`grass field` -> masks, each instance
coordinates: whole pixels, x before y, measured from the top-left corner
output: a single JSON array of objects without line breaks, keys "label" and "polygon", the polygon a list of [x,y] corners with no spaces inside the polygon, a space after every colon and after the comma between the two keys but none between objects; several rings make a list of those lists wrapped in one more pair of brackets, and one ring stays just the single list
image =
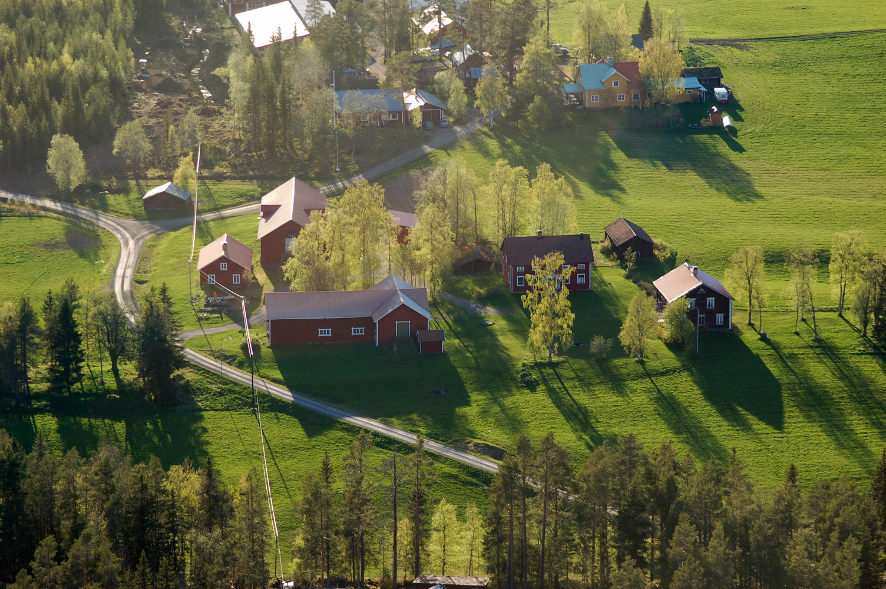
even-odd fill
[{"label": "grass field", "polygon": [[[748,0],[744,2],[719,5],[713,5],[703,0],[672,0],[650,3],[654,12],[659,6],[682,12],[687,33],[690,38],[753,38],[878,29],[886,27],[886,5],[878,0],[853,0],[844,3],[816,0],[767,2],[763,0]],[[558,41],[572,48],[574,22],[581,4],[580,0],[571,0],[561,4],[553,11],[551,19],[551,31],[552,41]],[[645,0],[624,0],[632,30],[636,31]],[[607,4],[611,12],[616,11],[623,2],[609,0]]]},{"label": "grass field", "polygon": [[[126,190],[112,194],[71,194],[62,200],[127,219],[144,220],[165,219],[193,215],[192,209],[164,211],[152,211],[146,214],[141,199],[148,190],[165,182],[158,180],[149,181],[130,182]],[[211,212],[258,201],[259,197],[274,188],[276,184],[260,185],[255,182],[245,181],[225,181],[201,180],[198,193],[200,210],[204,212]]]},{"label": "grass field", "polygon": [[[261,451],[256,419],[251,410],[251,394],[248,389],[201,370],[185,373],[194,402],[175,409],[159,410],[148,404],[122,399],[44,397],[27,413],[0,412],[0,428],[6,429],[29,449],[40,431],[52,449],[62,453],[73,449],[84,455],[106,443],[115,444],[135,461],[144,461],[156,454],[165,467],[190,459],[200,467],[210,455],[228,485],[235,486],[242,475],[252,468],[262,470]],[[358,429],[298,408],[291,404],[269,398],[262,400],[262,421],[267,441],[268,463],[281,537],[282,554],[288,572],[293,535],[297,526],[293,503],[301,495],[301,481],[307,473],[317,469],[327,451],[338,476],[342,471],[342,461]],[[482,507],[486,501],[483,487],[489,482],[488,475],[434,456],[438,480],[435,493],[462,507],[474,501]],[[375,437],[369,460],[378,465],[393,449],[391,440]]]},{"label": "grass field", "polygon": [[[165,282],[170,290],[174,304],[185,330],[217,326],[231,323],[231,317],[240,318],[239,306],[234,314],[198,314],[192,311],[189,296],[189,276],[188,259],[191,251],[192,227],[188,226],[164,233],[149,240],[144,246],[135,278],[134,291],[139,297],[152,286],[158,288]],[[198,285],[196,262],[201,248],[226,233],[254,249],[254,258],[259,284],[250,286],[241,292],[247,297],[247,307],[250,313],[255,311],[261,303],[262,284],[268,282],[258,263],[259,245],[255,238],[257,223],[255,213],[206,222],[201,222],[198,226],[193,269],[192,267],[193,290],[198,308],[202,307],[202,292]],[[207,287],[207,294],[212,295],[213,289]],[[224,294],[217,288],[218,295]]]},{"label": "grass field", "polygon": [[[763,246],[777,306],[788,278],[780,265],[792,244],[803,239],[815,246],[822,264],[820,296],[831,298],[825,265],[833,233],[853,227],[864,230],[873,249],[886,249],[886,180],[881,156],[886,150],[886,138],[871,121],[878,119],[878,97],[886,91],[886,80],[858,72],[858,64],[886,62],[886,34],[859,37],[698,49],[705,63],[720,65],[739,100],[730,102],[725,109],[735,122],[737,133],[679,130],[638,130],[627,127],[622,112],[569,112],[568,128],[537,133],[498,126],[478,133],[472,140],[431,154],[412,168],[424,168],[459,156],[483,178],[500,157],[533,170],[540,162],[549,162],[556,174],[564,176],[575,190],[578,228],[600,239],[605,225],[623,215],[677,248],[679,261],[687,257],[713,275],[722,276],[729,255],[744,244]],[[697,122],[705,109],[700,105],[681,106],[686,122]]]},{"label": "grass field", "polygon": [[119,255],[119,243],[111,233],[61,218],[38,215],[22,215],[0,209],[0,271],[0,305],[7,301],[14,301],[23,296],[30,297],[35,308],[39,309],[47,289],[59,290],[68,277],[72,277],[79,283],[82,293],[92,289],[109,290],[110,280]]},{"label": "grass field", "polygon": [[[617,268],[595,269],[593,293],[572,295],[576,342],[587,342],[596,333],[615,339],[610,361],[592,359],[586,346],[572,349],[560,364],[532,366],[536,384],[528,387],[517,378],[523,361],[532,363],[525,353],[528,321],[517,299],[496,285],[498,278],[463,279],[452,289],[467,296],[480,290],[488,292],[480,302],[502,308],[508,314],[490,317],[496,324],[483,327],[481,318],[444,303],[431,308],[438,326],[447,330],[446,355],[421,356],[411,350],[380,350],[367,346],[299,346],[262,350],[257,364],[261,375],[298,391],[384,421],[462,447],[473,447],[497,458],[522,431],[538,438],[550,431],[571,450],[577,463],[600,443],[633,432],[650,447],[669,439],[701,459],[714,456],[725,461],[734,447],[747,462],[756,480],[768,485],[780,480],[791,461],[798,465],[803,483],[840,474],[864,480],[870,473],[886,440],[886,355],[870,347],[850,325],[829,312],[819,315],[822,343],[811,343],[811,328],[801,324],[800,336],[794,335],[793,313],[765,313],[764,326],[772,341],[763,343],[752,329],[743,327],[735,334],[702,334],[701,356],[655,343],[650,359],[642,366],[624,355],[616,337],[635,287]],[[206,353],[219,355],[245,369],[245,357],[220,334],[187,342],[189,346]],[[444,396],[429,394],[438,387],[449,390]]]}]

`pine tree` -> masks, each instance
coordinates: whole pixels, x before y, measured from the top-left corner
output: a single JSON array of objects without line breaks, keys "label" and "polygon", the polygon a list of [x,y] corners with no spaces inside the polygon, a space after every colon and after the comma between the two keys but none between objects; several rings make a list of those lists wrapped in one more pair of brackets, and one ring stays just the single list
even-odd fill
[{"label": "pine tree", "polygon": [[431,462],[424,447],[424,438],[419,435],[416,440],[413,451],[408,460],[407,471],[408,475],[407,504],[408,516],[411,523],[411,538],[414,575],[418,576],[422,574],[422,556],[426,550],[426,540],[428,536],[429,520],[429,508],[431,492],[437,477],[431,467]]},{"label": "pine tree", "polygon": [[876,467],[872,478],[871,489],[871,495],[874,501],[881,530],[886,530],[886,447],[882,452],[881,457]]},{"label": "pine tree", "polygon": [[73,386],[81,382],[82,378],[82,366],[84,359],[82,345],[82,338],[74,312],[73,304],[69,297],[64,297],[59,304],[53,332],[50,341],[51,355],[52,361],[49,367],[49,379],[52,387],[57,390],[62,390],[69,395]]},{"label": "pine tree", "polygon": [[35,350],[40,331],[35,310],[32,306],[28,297],[22,297],[19,301],[16,311],[16,330],[18,345],[18,367],[20,372],[18,380],[18,390],[26,395],[30,393],[30,376],[31,354]]}]

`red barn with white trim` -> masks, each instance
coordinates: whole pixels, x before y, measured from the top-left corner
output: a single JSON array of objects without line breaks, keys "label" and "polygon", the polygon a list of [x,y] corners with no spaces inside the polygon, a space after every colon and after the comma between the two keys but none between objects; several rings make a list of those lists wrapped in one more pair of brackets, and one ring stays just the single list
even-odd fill
[{"label": "red barn with white trim", "polygon": [[357,291],[307,292],[275,292],[265,294],[265,307],[269,342],[270,346],[316,343],[333,343],[371,341],[377,346],[387,346],[393,344],[397,337],[409,337],[418,342],[418,331],[428,330],[431,317],[426,289],[414,287],[395,275],[390,275],[368,290]]},{"label": "red barn with white trim", "polygon": [[571,291],[591,289],[591,271],[594,260],[590,236],[583,233],[571,235],[543,236],[540,229],[535,237],[513,237],[505,238],[500,249],[502,254],[502,277],[511,293],[526,293],[528,283],[525,276],[535,274],[531,263],[535,257],[540,259],[552,252],[558,251],[564,255],[564,266],[570,266],[576,269],[570,278],[565,282],[565,286]]},{"label": "red barn with white trim", "polygon": [[197,266],[200,276],[200,286],[218,284],[233,289],[239,288],[245,284],[245,274],[252,271],[253,249],[226,234],[200,249]]}]

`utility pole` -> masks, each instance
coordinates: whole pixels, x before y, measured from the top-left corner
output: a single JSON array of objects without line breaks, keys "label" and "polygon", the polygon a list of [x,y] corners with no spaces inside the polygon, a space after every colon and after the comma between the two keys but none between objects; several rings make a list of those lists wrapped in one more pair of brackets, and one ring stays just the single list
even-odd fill
[{"label": "utility pole", "polygon": [[335,71],[332,72],[333,80],[332,86],[333,90],[333,115],[334,129],[336,148],[336,159],[335,170],[336,176],[340,176],[339,157],[339,144],[337,128],[337,100],[335,76]]}]

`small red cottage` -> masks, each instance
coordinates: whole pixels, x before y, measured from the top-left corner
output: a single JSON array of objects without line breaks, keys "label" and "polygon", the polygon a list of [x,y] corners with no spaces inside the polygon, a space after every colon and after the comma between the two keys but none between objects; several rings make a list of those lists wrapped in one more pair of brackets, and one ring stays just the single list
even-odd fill
[{"label": "small red cottage", "polygon": [[148,191],[143,198],[143,206],[145,211],[155,210],[186,209],[192,207],[191,193],[176,185],[171,182],[168,182]]},{"label": "small red cottage", "polygon": [[628,247],[640,258],[652,256],[654,243],[651,237],[639,226],[623,218],[619,218],[604,229],[604,237],[608,239],[612,245],[614,250],[619,258],[623,258]]},{"label": "small red cottage", "polygon": [[417,333],[417,339],[420,353],[426,354],[444,353],[445,330],[419,330]]},{"label": "small red cottage", "polygon": [[391,216],[394,224],[400,228],[397,237],[397,241],[402,244],[405,244],[409,238],[409,232],[417,226],[418,222],[416,214],[392,210],[388,210]]},{"label": "small red cottage", "polygon": [[314,210],[326,211],[326,198],[322,193],[293,177],[261,198],[261,203],[257,238],[261,243],[260,263],[265,264],[279,264],[289,251],[290,243],[309,222],[310,212]]},{"label": "small red cottage", "polygon": [[730,329],[732,324],[732,307],[733,297],[718,280],[699,270],[697,266],[691,266],[687,259],[683,264],[653,282],[657,291],[656,302],[658,310],[662,311],[666,305],[682,297],[686,297],[689,304],[687,315],[695,324],[714,329]]},{"label": "small red cottage", "polygon": [[218,284],[228,288],[238,289],[245,283],[244,274],[252,271],[253,249],[226,234],[200,249],[198,260],[198,268],[201,286]]},{"label": "small red cottage", "polygon": [[423,122],[430,121],[435,123],[439,122],[441,118],[445,118],[445,112],[448,108],[446,104],[435,96],[425,91],[418,89],[413,89],[412,91],[403,93],[404,106],[409,113],[410,120],[420,113]]},{"label": "small red cottage", "polygon": [[265,307],[269,342],[271,346],[295,344],[373,341],[376,346],[390,346],[397,337],[410,337],[418,343],[419,331],[428,330],[431,318],[426,289],[414,287],[395,275],[390,275],[369,289],[360,291],[306,292],[274,292],[265,294]]},{"label": "small red cottage", "polygon": [[505,238],[500,249],[502,253],[502,276],[511,293],[522,293],[527,290],[526,275],[533,274],[532,261],[535,257],[542,258],[550,252],[559,251],[564,255],[564,266],[572,266],[576,268],[575,273],[565,283],[569,290],[591,290],[591,268],[594,260],[590,236],[583,233],[572,235],[543,236],[540,229],[535,237],[513,237]]}]

